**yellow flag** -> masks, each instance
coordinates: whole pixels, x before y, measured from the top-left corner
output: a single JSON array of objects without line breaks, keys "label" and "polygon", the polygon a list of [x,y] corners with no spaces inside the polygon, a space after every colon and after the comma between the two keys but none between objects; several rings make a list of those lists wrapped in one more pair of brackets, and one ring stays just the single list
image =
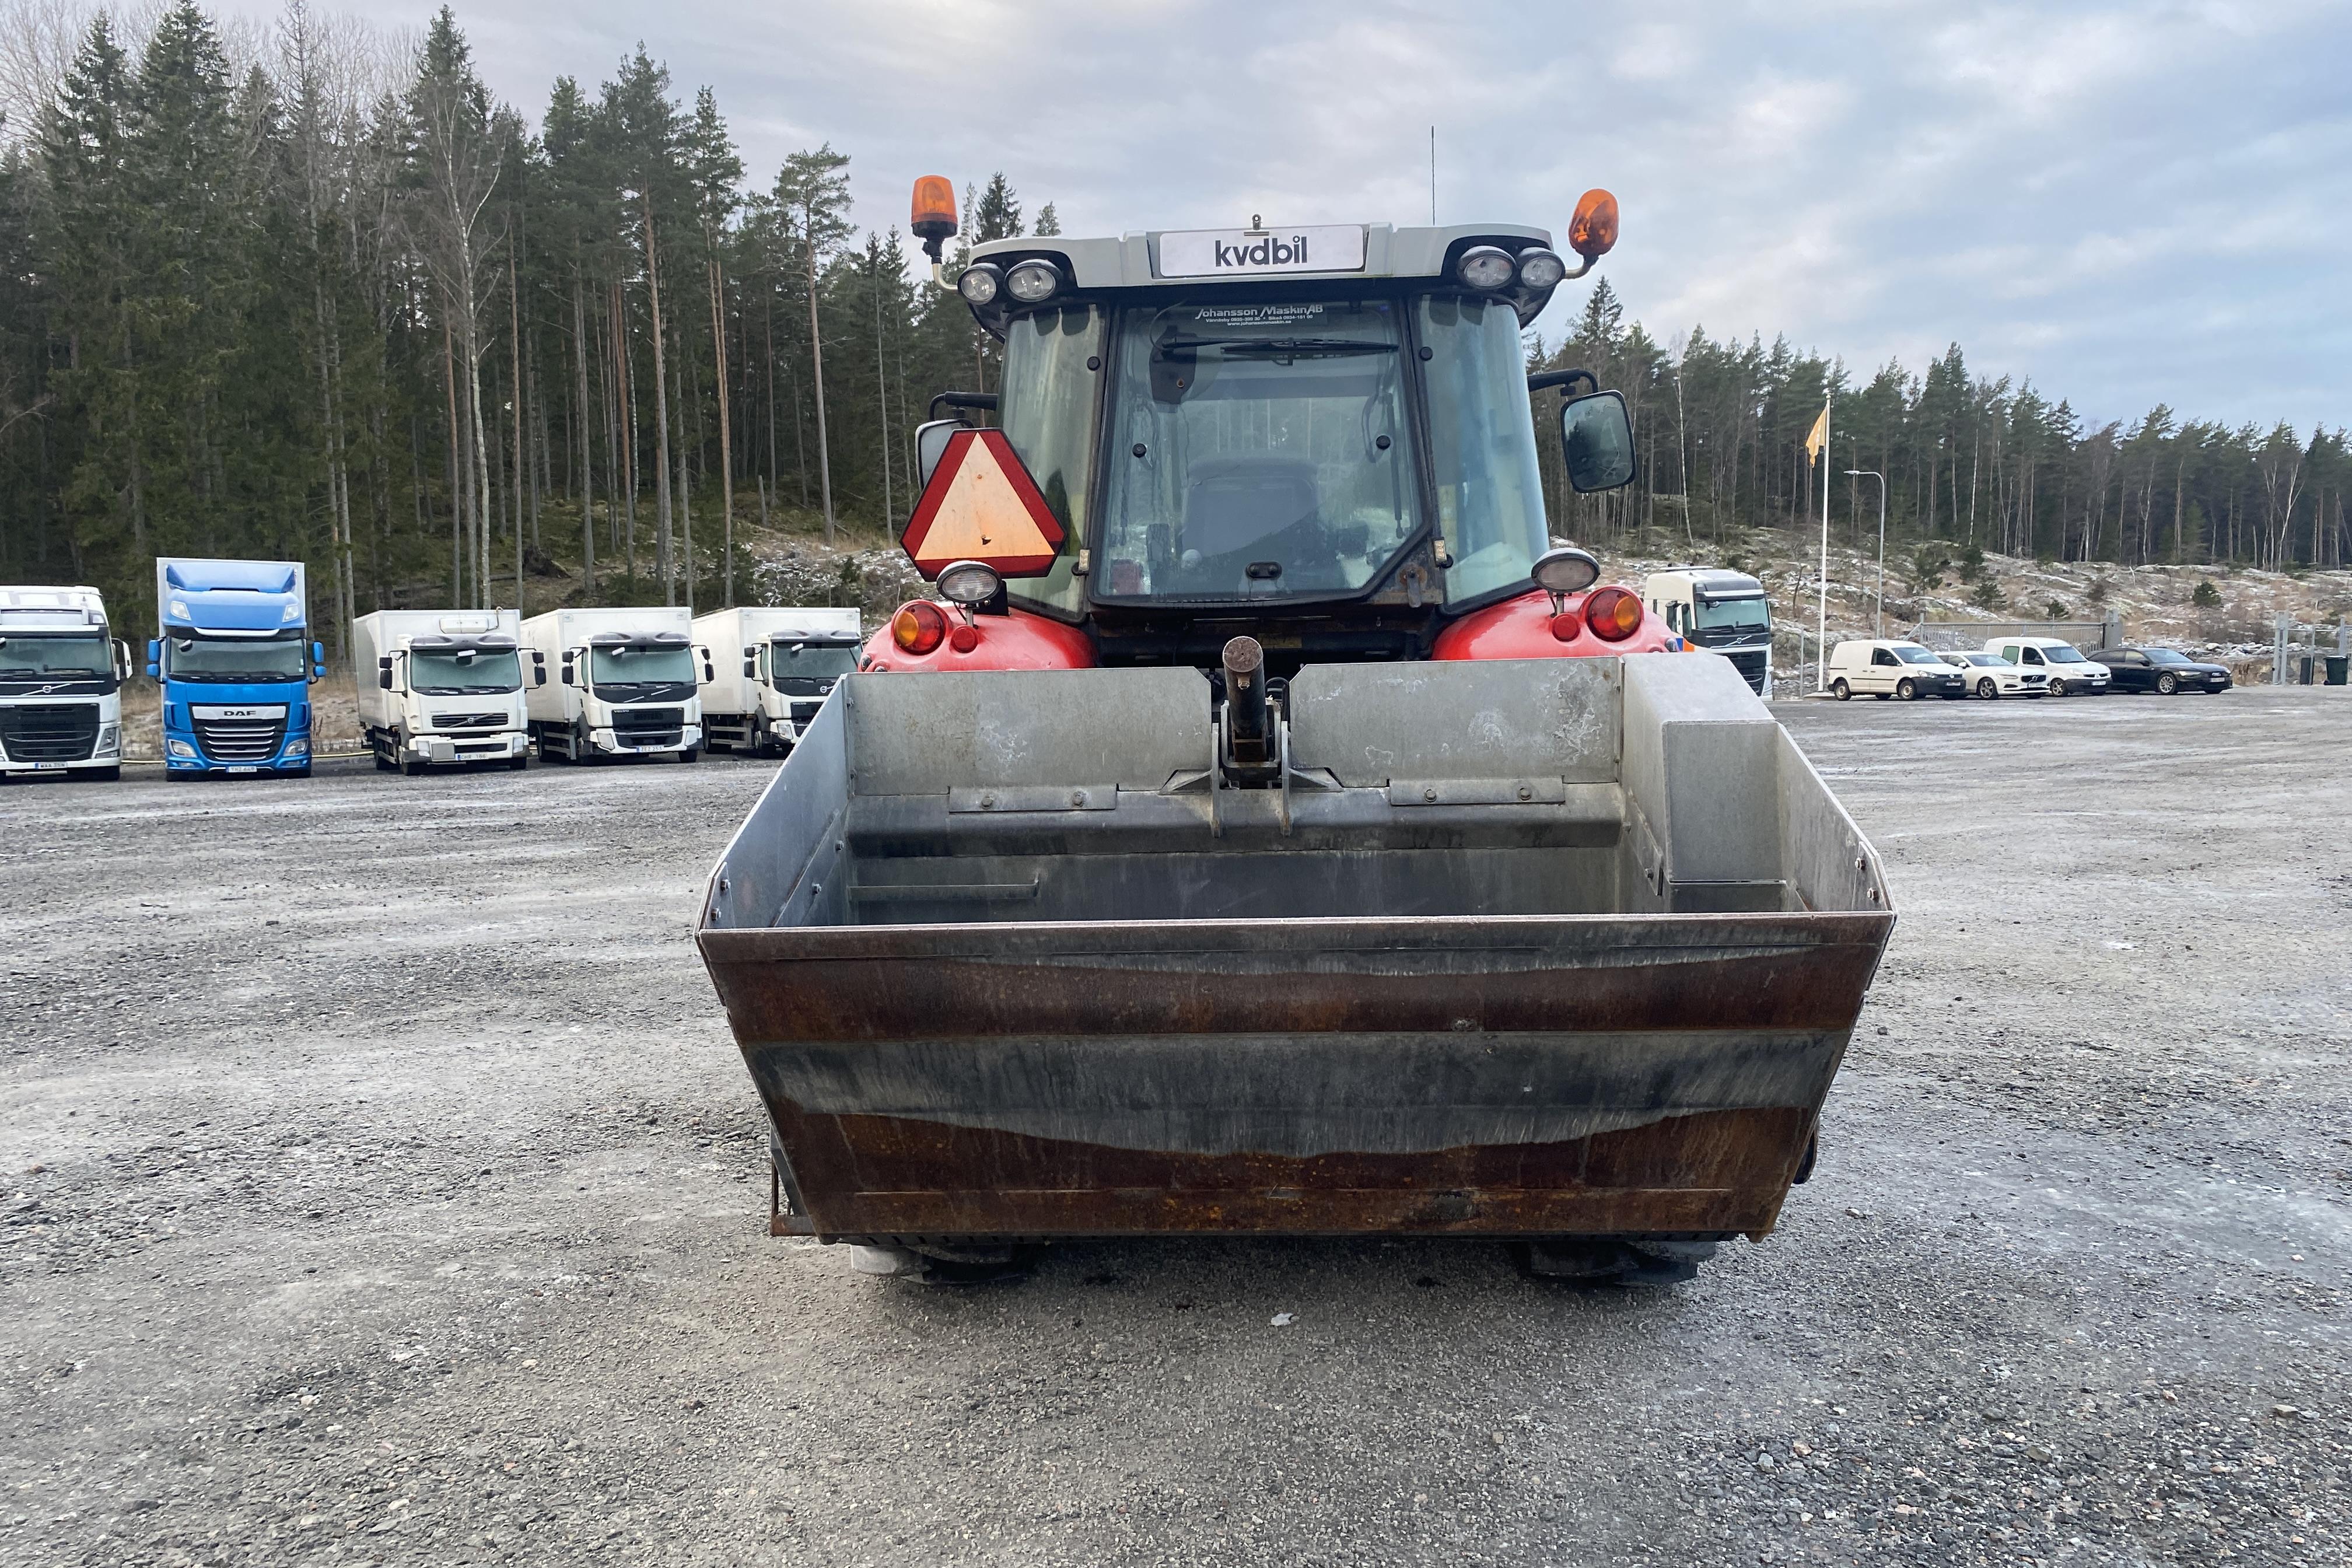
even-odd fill
[{"label": "yellow flag", "polygon": [[1804,445],[1809,461],[1817,460],[1828,442],[1829,408],[1826,405],[1807,436]]}]

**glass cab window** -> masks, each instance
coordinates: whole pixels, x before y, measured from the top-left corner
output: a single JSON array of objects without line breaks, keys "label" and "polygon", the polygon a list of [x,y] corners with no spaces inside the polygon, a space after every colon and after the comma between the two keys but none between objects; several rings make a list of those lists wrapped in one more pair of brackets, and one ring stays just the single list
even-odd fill
[{"label": "glass cab window", "polygon": [[1114,356],[1105,507],[1095,595],[1098,599],[1208,602],[1349,595],[1368,587],[1419,527],[1418,484],[1405,411],[1404,339],[1393,300],[1189,302],[1122,313]]},{"label": "glass cab window", "polygon": [[1081,608],[1074,566],[1087,533],[1088,486],[1096,427],[1095,399],[1098,376],[1087,361],[1100,354],[1102,313],[1094,304],[1075,304],[1041,310],[1013,320],[1006,332],[1000,424],[1064,530],[1065,539],[1052,569],[1045,577],[1008,582],[1008,595],[1025,603],[1074,615]]},{"label": "glass cab window", "polygon": [[1430,356],[1423,368],[1428,395],[1431,458],[1441,530],[1454,564],[1445,575],[1447,600],[1453,604],[1525,585],[1533,563],[1549,546],[1538,451],[1526,383],[1527,370],[1516,311],[1507,301],[1433,295],[1419,301],[1420,332]]}]

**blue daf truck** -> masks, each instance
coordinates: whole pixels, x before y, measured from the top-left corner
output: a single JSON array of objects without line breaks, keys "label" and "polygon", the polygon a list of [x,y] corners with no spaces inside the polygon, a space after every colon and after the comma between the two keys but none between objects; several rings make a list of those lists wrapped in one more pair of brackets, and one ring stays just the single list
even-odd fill
[{"label": "blue daf truck", "polygon": [[156,573],[159,637],[149,644],[147,672],[163,682],[163,741],[168,777],[184,778],[213,773],[308,775],[311,762],[311,713],[308,685],[324,677],[322,647],[309,639],[305,573],[301,563],[157,558]]}]

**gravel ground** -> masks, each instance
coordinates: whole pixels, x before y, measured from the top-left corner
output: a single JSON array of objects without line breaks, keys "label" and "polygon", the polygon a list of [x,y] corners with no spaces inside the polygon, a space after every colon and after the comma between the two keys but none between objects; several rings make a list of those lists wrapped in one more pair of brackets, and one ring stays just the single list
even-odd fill
[{"label": "gravel ground", "polygon": [[0,794],[0,1268],[10,1328],[0,1348],[0,1559],[11,1563],[1523,1563],[2352,1562],[2346,1350],[2352,876],[2352,708],[2340,691],[2048,704],[1786,704],[1780,711],[1889,859],[1903,919],[1826,1117],[1821,1168],[1765,1245],[1738,1244],[1682,1289],[1586,1292],[1522,1280],[1490,1243],[1131,1244],[1065,1247],[1026,1285],[945,1293],[851,1275],[842,1249],[767,1237],[761,1123],[687,931],[701,876],[769,771],[732,761],[409,780],[331,764],[310,782],[14,785]]}]

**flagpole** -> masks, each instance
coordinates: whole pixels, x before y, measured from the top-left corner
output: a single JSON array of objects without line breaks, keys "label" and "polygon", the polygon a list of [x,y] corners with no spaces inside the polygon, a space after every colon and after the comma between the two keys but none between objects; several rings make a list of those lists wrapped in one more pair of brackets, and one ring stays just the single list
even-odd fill
[{"label": "flagpole", "polygon": [[1829,511],[1826,466],[1826,453],[1829,447],[1829,422],[1831,400],[1826,395],[1822,425],[1823,437],[1819,458],[1822,470],[1821,483],[1822,503],[1822,536],[1817,617],[1817,691],[1826,691],[1826,594],[1829,544]]}]

